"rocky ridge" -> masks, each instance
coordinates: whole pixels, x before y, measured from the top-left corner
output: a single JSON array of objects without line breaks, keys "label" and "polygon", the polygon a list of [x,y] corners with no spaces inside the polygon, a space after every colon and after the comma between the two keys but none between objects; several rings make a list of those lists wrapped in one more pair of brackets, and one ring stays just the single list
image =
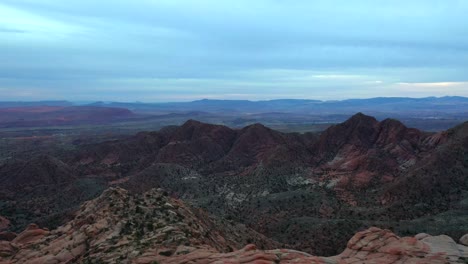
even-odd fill
[{"label": "rocky ridge", "polygon": [[25,230],[10,241],[1,241],[0,253],[3,258],[2,263],[67,263],[71,262],[92,263],[99,261],[107,263],[115,263],[130,259],[144,259],[152,256],[157,259],[163,256],[170,256],[179,251],[186,251],[188,247],[210,248],[214,250],[225,251],[232,251],[242,247],[248,241],[266,248],[279,246],[279,244],[239,224],[230,222],[217,222],[200,210],[189,208],[180,201],[168,197],[166,192],[154,189],[140,195],[130,195],[126,190],[119,188],[110,188],[99,197],[83,204],[73,220],[54,230],[41,229],[33,223]]},{"label": "rocky ridge", "polygon": [[[317,257],[303,252],[286,249],[273,249],[280,245],[241,225],[232,222],[217,224],[200,211],[196,212],[178,200],[168,197],[164,191],[153,189],[141,195],[131,195],[126,190],[118,188],[110,188],[99,197],[83,204],[74,219],[68,223],[54,230],[41,229],[36,225],[32,224],[24,231],[9,241],[0,241],[0,264],[23,263],[193,263],[320,263],[335,264],[358,263],[464,263],[468,258],[468,247],[457,243],[447,236],[431,236],[427,234],[420,234],[414,237],[399,237],[388,230],[373,228],[359,232],[349,241],[345,250],[341,254],[331,257]],[[247,236],[250,240],[244,241]]]}]

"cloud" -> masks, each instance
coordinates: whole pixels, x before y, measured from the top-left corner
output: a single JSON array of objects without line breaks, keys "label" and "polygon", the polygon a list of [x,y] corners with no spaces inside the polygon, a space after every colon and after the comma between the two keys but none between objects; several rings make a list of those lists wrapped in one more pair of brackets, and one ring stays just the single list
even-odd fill
[{"label": "cloud", "polygon": [[[305,97],[319,97],[332,99],[336,97],[381,96],[398,93],[402,96],[440,94],[440,92],[466,94],[459,86],[437,87],[425,90],[404,89],[403,83],[467,82],[468,54],[467,2],[454,0],[440,1],[373,1],[367,0],[293,1],[261,0],[255,1],[173,0],[111,1],[73,0],[67,1],[41,0],[3,0],[0,9],[0,88],[28,91],[40,90],[61,99],[86,98],[90,100],[110,98],[140,100],[147,99],[150,93],[158,94],[158,98],[188,98],[208,95],[228,98],[235,95],[271,98],[290,94]],[[14,99],[14,94],[0,89],[0,97]],[[31,101],[41,95],[31,93]]]},{"label": "cloud", "polygon": [[468,82],[429,82],[425,83],[397,83],[396,85],[398,89],[405,92],[424,94],[428,93],[441,96],[446,95],[457,95],[468,96]]},{"label": "cloud", "polygon": [[47,41],[53,38],[56,40],[60,38],[70,37],[81,30],[79,26],[68,24],[46,17],[16,8],[0,4],[0,24],[2,24],[0,38],[5,41],[11,41],[14,43],[22,43],[26,41],[35,41],[33,42]]}]

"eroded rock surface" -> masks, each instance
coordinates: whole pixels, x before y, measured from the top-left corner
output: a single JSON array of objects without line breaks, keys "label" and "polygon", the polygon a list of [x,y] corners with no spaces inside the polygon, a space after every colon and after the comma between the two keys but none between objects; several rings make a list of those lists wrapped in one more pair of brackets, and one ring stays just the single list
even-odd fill
[{"label": "eroded rock surface", "polygon": [[[420,234],[415,237],[398,237],[390,231],[374,227],[358,233],[349,241],[346,249],[339,255],[331,257],[318,257],[302,252],[286,249],[271,249],[279,247],[277,243],[241,225],[230,223],[218,224],[200,211],[195,211],[178,200],[170,198],[161,190],[152,190],[141,195],[131,195],[122,188],[110,188],[96,199],[83,204],[74,219],[68,223],[52,231],[41,229],[36,225],[32,224],[11,241],[0,241],[0,263],[149,263],[196,263],[200,264],[217,263],[310,263],[340,264],[351,263],[464,263],[468,257],[468,247],[458,244],[449,236],[432,236],[425,234]],[[252,240],[253,244],[244,243],[246,237]]]},{"label": "eroded rock surface", "polygon": [[466,234],[460,238],[460,243],[466,246],[468,246],[468,234]]}]

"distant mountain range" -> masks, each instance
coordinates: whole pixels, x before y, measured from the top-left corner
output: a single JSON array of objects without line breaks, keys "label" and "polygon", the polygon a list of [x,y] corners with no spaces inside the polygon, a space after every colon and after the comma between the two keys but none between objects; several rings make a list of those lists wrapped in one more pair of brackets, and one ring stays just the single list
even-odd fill
[{"label": "distant mountain range", "polygon": [[261,123],[283,131],[320,131],[332,124],[341,123],[358,111],[374,116],[379,120],[383,120],[387,118],[397,118],[407,125],[427,131],[441,131],[454,126],[468,119],[468,97],[450,97],[441,97],[412,98],[400,97],[385,97],[365,99],[353,99],[338,101],[329,101],[290,99],[285,99],[262,101],[234,100],[210,100],[206,99],[189,102],[150,103],[98,102],[83,104],[61,101],[15,102],[0,102],[0,127],[6,128],[17,127],[33,127],[107,124],[126,122],[126,127],[133,126],[140,130],[145,128],[147,124],[155,124],[159,128],[165,125],[179,125],[189,119],[195,119],[206,122],[226,125],[232,127],[241,127],[256,123]]},{"label": "distant mountain range", "polygon": [[200,111],[214,113],[258,113],[275,112],[313,114],[350,114],[361,111],[372,114],[381,113],[412,114],[423,115],[429,117],[436,115],[443,114],[464,113],[468,112],[468,98],[464,97],[437,97],[417,98],[395,97],[379,97],[381,98],[359,99],[353,99],[338,101],[305,100],[293,99],[285,99],[262,101],[234,100],[209,100],[207,99],[189,102],[159,103],[130,103],[108,102],[110,103],[97,102],[90,105],[97,106],[106,106],[127,108],[136,112],[171,112]]},{"label": "distant mountain range", "polygon": [[[325,114],[348,114],[357,112],[380,113],[417,113],[429,116],[445,113],[464,113],[468,112],[468,98],[457,96],[447,96],[445,97],[431,97],[419,98],[397,97],[381,97],[365,99],[331,100],[327,101],[303,99],[285,99],[258,101],[240,100],[214,100],[206,99],[189,102],[146,103],[136,102],[94,102],[86,105],[93,106],[126,108],[135,112],[148,112],[153,113],[199,111],[215,113],[221,114],[223,111],[237,113],[258,113],[275,112],[294,113]],[[61,106],[84,105],[84,104],[75,103],[67,101],[40,101],[36,102],[0,102],[0,108],[15,107],[48,106]]]}]

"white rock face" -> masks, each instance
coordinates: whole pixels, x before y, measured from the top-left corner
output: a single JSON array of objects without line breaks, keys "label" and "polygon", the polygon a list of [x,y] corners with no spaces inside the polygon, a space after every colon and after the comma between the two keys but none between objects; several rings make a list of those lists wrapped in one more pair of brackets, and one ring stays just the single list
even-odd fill
[{"label": "white rock face", "polygon": [[463,245],[468,246],[468,234],[466,234],[460,238],[460,243]]},{"label": "white rock face", "polygon": [[458,245],[451,237],[444,235],[437,236],[430,236],[420,240],[424,242],[430,247],[432,253],[441,253],[446,254],[450,261],[457,261],[461,258],[465,258],[468,254],[468,247],[462,245]]}]

